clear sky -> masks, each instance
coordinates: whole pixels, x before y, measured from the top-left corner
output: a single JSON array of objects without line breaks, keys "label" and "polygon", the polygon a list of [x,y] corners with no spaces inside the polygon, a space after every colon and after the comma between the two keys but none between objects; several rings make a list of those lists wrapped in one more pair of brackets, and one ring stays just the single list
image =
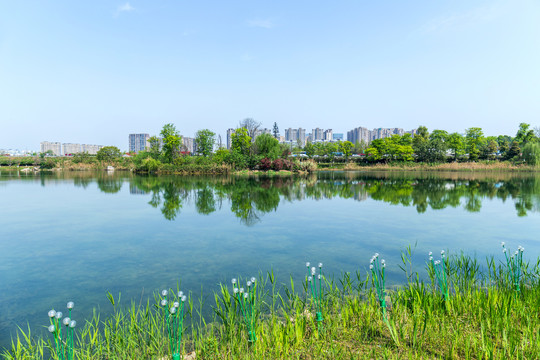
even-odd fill
[{"label": "clear sky", "polygon": [[242,118],[251,117],[270,129],[275,121],[283,134],[287,127],[328,128],[344,133],[355,127],[399,127],[409,130],[423,124],[432,129],[462,132],[469,127],[482,127],[486,135],[515,134],[521,121],[540,127],[540,0],[362,1],[244,0],[196,1],[178,0],[84,1],[0,0],[0,148],[39,149],[40,140],[111,145],[127,150],[129,133],[138,132],[157,134],[165,123],[174,123],[183,135],[192,136],[199,129],[208,128],[223,136],[227,128],[236,126]]}]

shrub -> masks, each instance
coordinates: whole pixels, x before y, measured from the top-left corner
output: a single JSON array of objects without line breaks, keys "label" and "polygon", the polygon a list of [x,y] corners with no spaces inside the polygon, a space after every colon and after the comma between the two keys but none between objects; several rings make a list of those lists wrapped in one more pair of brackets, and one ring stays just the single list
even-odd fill
[{"label": "shrub", "polygon": [[272,169],[276,171],[279,171],[283,169],[283,159],[279,158],[272,162]]},{"label": "shrub", "polygon": [[272,163],[270,159],[268,158],[264,158],[260,160],[259,165],[259,169],[265,171],[266,171],[272,168]]}]

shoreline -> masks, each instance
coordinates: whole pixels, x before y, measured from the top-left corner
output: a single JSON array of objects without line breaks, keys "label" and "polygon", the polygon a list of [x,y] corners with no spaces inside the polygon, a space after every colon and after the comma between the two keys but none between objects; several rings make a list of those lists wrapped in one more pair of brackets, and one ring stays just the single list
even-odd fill
[{"label": "shoreline", "polygon": [[[251,341],[239,306],[236,301],[230,284],[220,284],[210,297],[214,311],[212,318],[203,320],[200,310],[204,300],[189,298],[186,304],[184,335],[181,353],[200,359],[320,359],[385,358],[395,359],[448,358],[464,359],[485,357],[497,359],[520,358],[535,358],[540,352],[540,318],[537,304],[540,297],[540,259],[522,265],[522,269],[528,269],[520,279],[520,288],[515,288],[510,269],[505,263],[496,263],[492,257],[487,259],[487,264],[479,264],[476,258],[458,254],[441,258],[446,264],[448,295],[443,292],[436,277],[426,281],[414,280],[414,274],[403,274],[409,281],[394,288],[382,286],[385,303],[380,304],[380,290],[374,288],[370,280],[358,271],[354,274],[346,273],[337,278],[324,276],[320,307],[316,307],[312,297],[301,288],[308,289],[306,279],[300,284],[287,284],[277,285],[271,271],[258,277],[257,286],[252,288],[258,315],[252,328],[257,340]],[[166,330],[159,306],[154,305],[162,298],[154,292],[154,302],[125,305],[119,305],[109,293],[114,310],[111,316],[100,318],[99,311],[78,330],[74,349],[78,359],[109,358],[137,358],[170,359]],[[42,360],[49,350],[47,343],[53,336],[34,337],[22,332],[10,349],[2,349],[5,360],[24,358]],[[428,267],[433,274],[438,262],[433,262]],[[238,279],[239,283],[245,284],[246,279]]]}]

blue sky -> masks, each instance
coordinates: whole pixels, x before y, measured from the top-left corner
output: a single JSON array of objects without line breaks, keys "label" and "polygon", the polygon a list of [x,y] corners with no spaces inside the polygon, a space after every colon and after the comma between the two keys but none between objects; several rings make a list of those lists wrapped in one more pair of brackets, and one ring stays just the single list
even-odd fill
[{"label": "blue sky", "polygon": [[482,127],[486,135],[515,134],[521,121],[540,127],[540,4],[537,0],[463,1],[255,1],[159,1],[0,1],[0,148],[39,149],[40,140],[116,145],[125,151],[129,132],[157,134],[165,123],[174,123],[183,135],[192,136],[199,129],[208,128],[224,136],[227,128],[236,126],[243,118],[252,117],[270,128],[276,121],[282,132],[287,127],[332,128],[336,132],[345,132],[355,127],[400,127],[408,130],[421,125],[434,129],[462,132],[469,127]]}]

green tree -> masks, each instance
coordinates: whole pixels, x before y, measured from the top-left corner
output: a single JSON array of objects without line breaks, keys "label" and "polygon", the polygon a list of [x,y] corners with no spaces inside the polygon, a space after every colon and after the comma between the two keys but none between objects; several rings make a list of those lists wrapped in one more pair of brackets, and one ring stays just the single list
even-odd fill
[{"label": "green tree", "polygon": [[153,136],[148,139],[149,145],[148,152],[153,159],[158,159],[160,154],[161,148],[161,139],[156,136]]},{"label": "green tree", "polygon": [[279,141],[279,129],[277,123],[278,122],[274,122],[273,129],[273,134],[274,138],[278,139]]},{"label": "green tree", "polygon": [[521,149],[518,142],[517,141],[513,141],[509,149],[506,153],[506,155],[504,158],[505,160],[509,160],[516,159],[521,155]]},{"label": "green tree", "polygon": [[428,149],[429,133],[427,127],[423,126],[418,126],[417,132],[414,136],[412,145],[417,161],[423,162],[428,160]]},{"label": "green tree", "polygon": [[316,148],[315,147],[311,141],[307,141],[305,147],[304,146],[304,151],[305,151],[307,156],[311,158],[315,155]]},{"label": "green tree", "polygon": [[534,142],[530,142],[524,146],[523,151],[523,157],[527,164],[534,166],[536,166],[540,165],[540,143]]},{"label": "green tree", "polygon": [[101,161],[113,161],[118,159],[122,157],[122,152],[117,147],[113,146],[106,146],[97,151],[97,159]]},{"label": "green tree", "polygon": [[197,147],[197,152],[205,157],[208,157],[212,153],[215,142],[215,133],[208,129],[204,129],[196,132],[195,140]]},{"label": "green tree", "polygon": [[277,159],[280,156],[281,152],[278,140],[269,134],[262,134],[256,137],[254,145],[255,149],[255,153],[263,157],[272,159],[273,160]]},{"label": "green tree", "polygon": [[466,144],[466,148],[469,155],[469,160],[474,161],[478,160],[481,148],[485,142],[485,140],[482,129],[477,127],[472,127],[466,130],[466,138],[465,136]]},{"label": "green tree", "polygon": [[250,151],[251,143],[252,138],[248,135],[248,131],[245,127],[241,127],[237,129],[231,136],[231,146],[232,152],[240,154],[244,156],[248,156]]},{"label": "green tree", "polygon": [[491,136],[486,138],[486,142],[482,149],[482,158],[485,159],[492,160],[496,159],[497,154],[498,150],[497,138],[493,136]]},{"label": "green tree", "polygon": [[163,158],[165,162],[172,163],[174,159],[178,156],[182,138],[176,128],[174,124],[171,123],[164,125],[160,133],[163,143]]},{"label": "green tree", "polygon": [[447,141],[448,149],[452,151],[455,162],[459,158],[457,157],[463,154],[464,146],[464,140],[462,135],[456,132],[449,135],[448,136]]},{"label": "green tree", "polygon": [[530,129],[530,124],[522,123],[520,123],[519,128],[516,134],[515,141],[517,141],[521,147],[522,147],[527,144],[527,143],[536,141],[536,137],[533,129]]},{"label": "green tree", "polygon": [[349,141],[345,141],[341,142],[340,140],[339,145],[339,151],[343,153],[345,157],[345,158],[349,158],[352,153],[352,148],[355,146]]},{"label": "green tree", "polygon": [[449,135],[445,130],[433,130],[433,132],[429,135],[429,139],[427,151],[427,157],[430,162],[442,162],[446,161],[446,152],[448,148],[448,144],[447,143]]}]

